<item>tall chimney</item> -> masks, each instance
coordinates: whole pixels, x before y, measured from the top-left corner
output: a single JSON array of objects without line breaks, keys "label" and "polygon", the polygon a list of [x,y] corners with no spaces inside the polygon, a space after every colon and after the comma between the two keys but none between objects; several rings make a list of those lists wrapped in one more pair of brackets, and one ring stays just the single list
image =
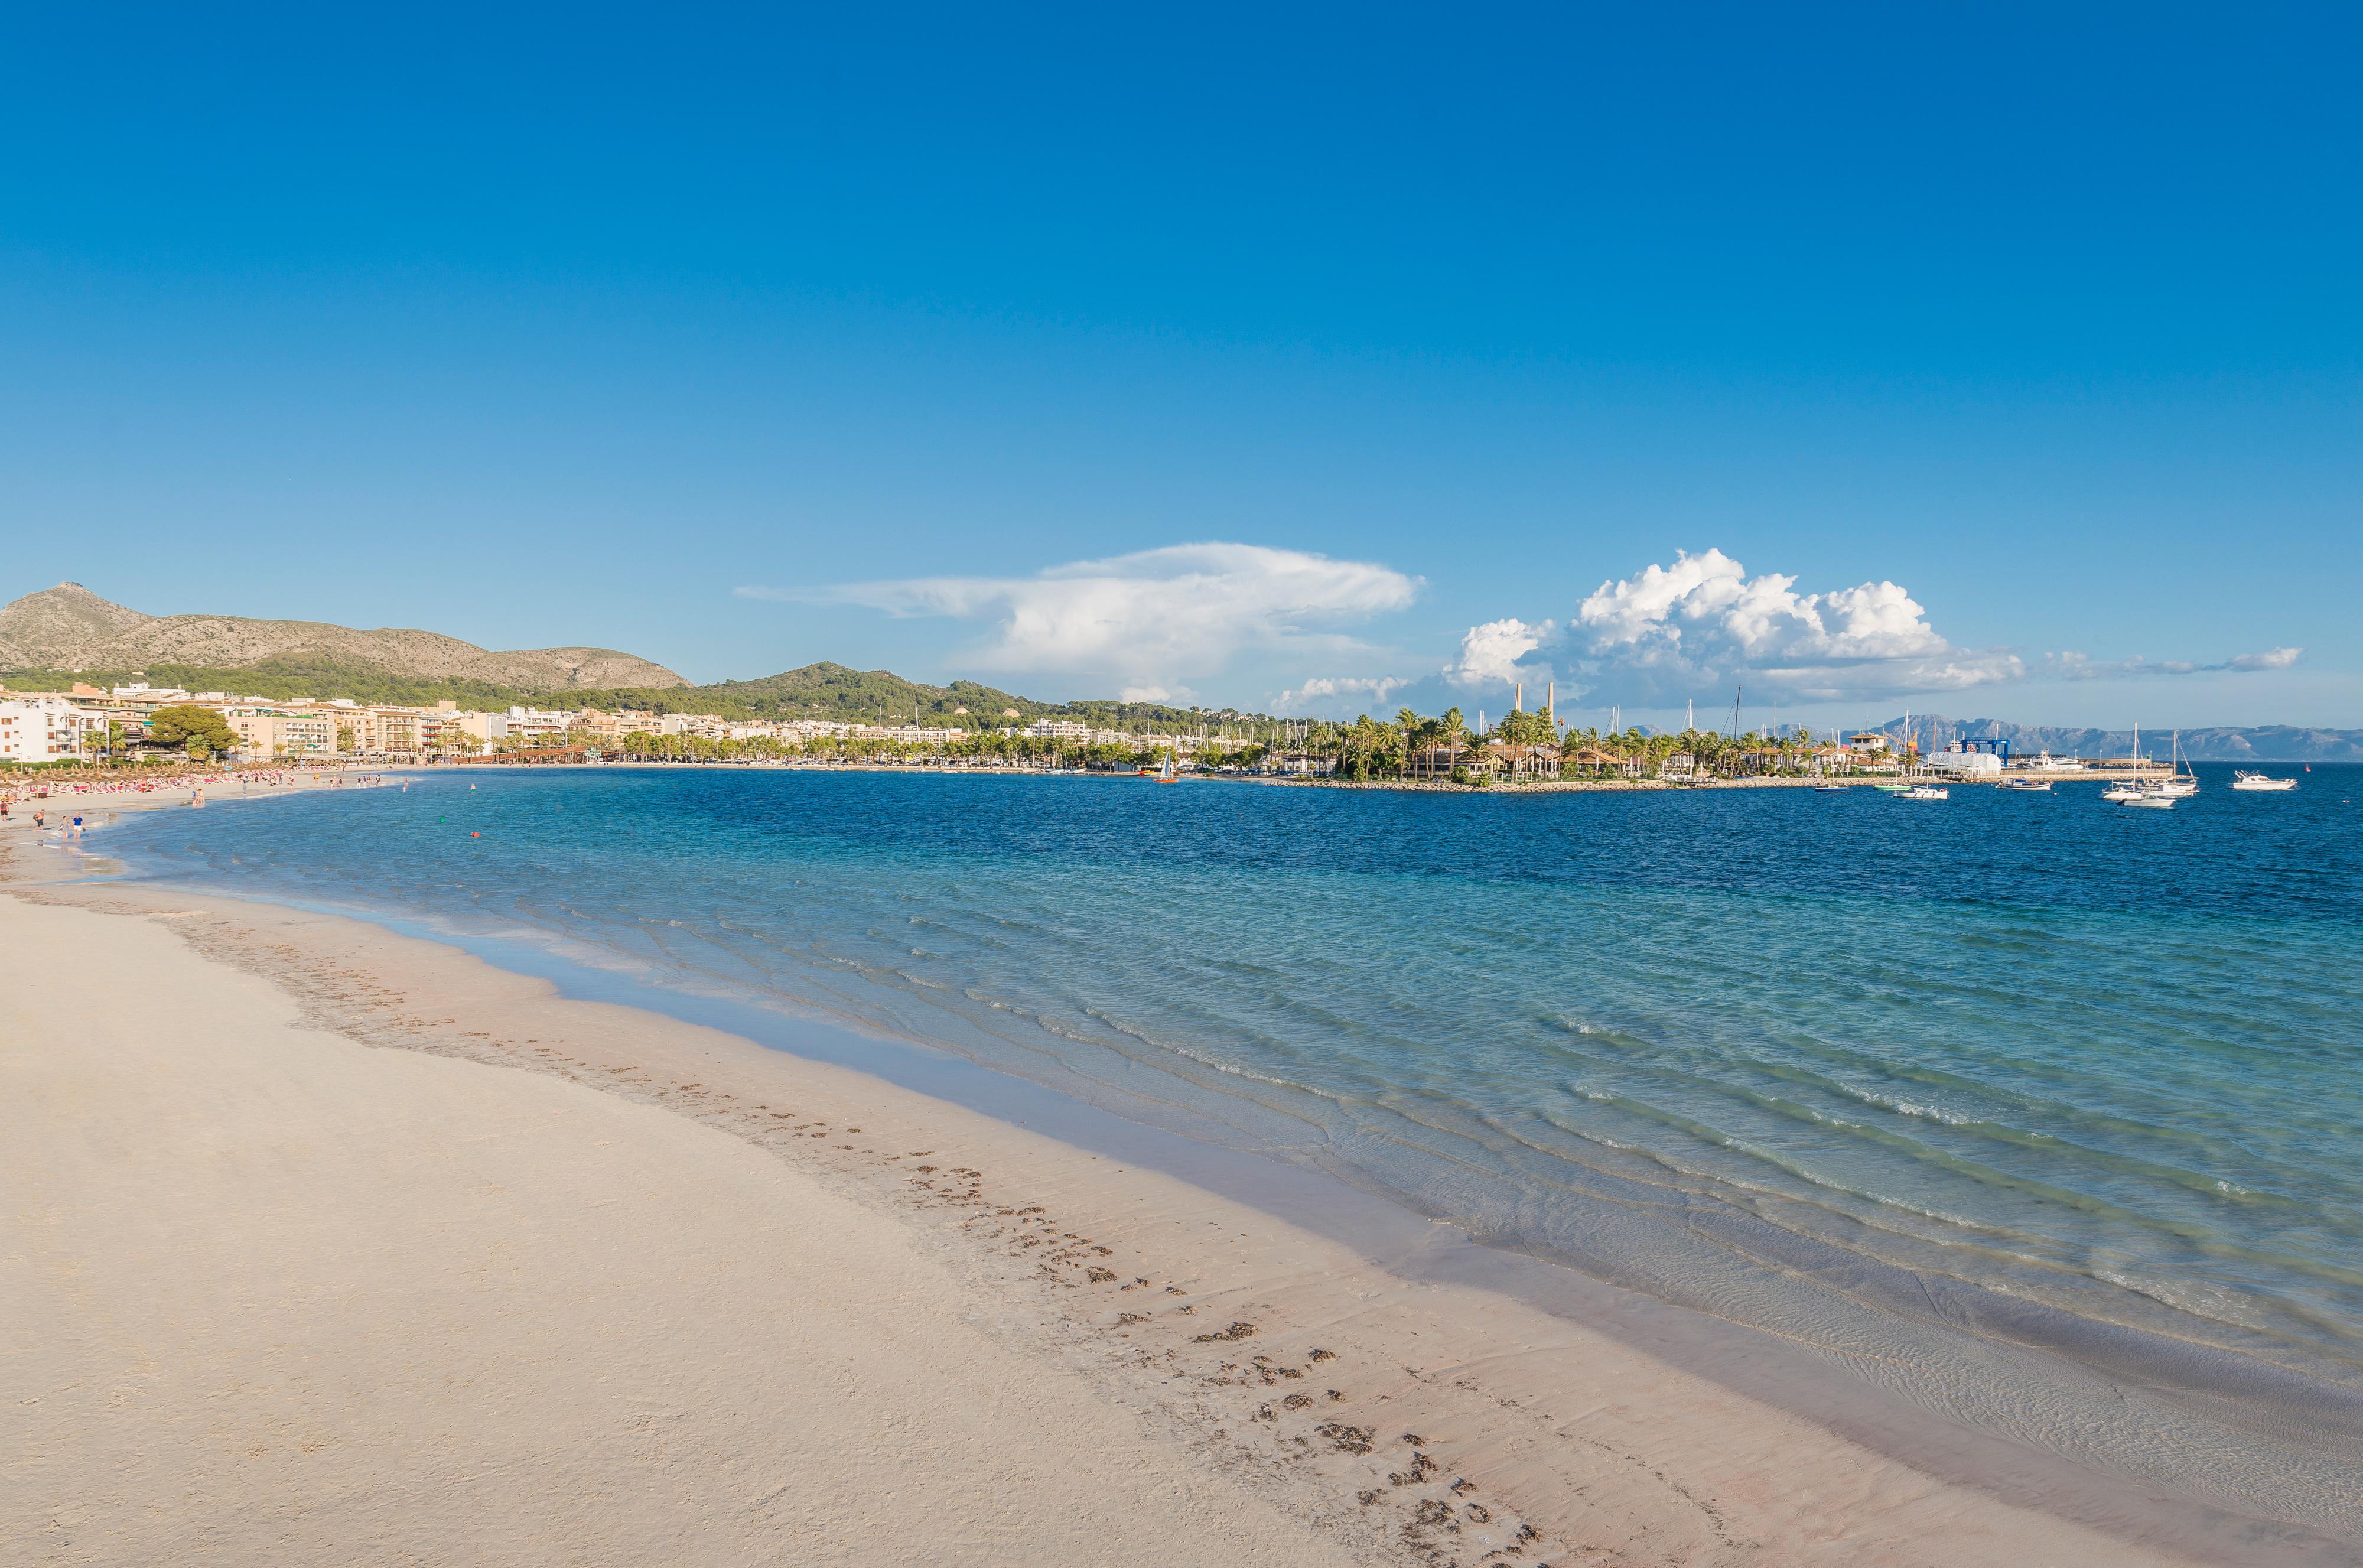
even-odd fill
[{"label": "tall chimney", "polygon": [[1556,723],[1555,707],[1555,679],[1547,684],[1547,702],[1546,714],[1554,727]]},{"label": "tall chimney", "polygon": [[1514,689],[1515,694],[1514,702],[1515,711],[1523,712],[1523,682],[1515,683]]}]

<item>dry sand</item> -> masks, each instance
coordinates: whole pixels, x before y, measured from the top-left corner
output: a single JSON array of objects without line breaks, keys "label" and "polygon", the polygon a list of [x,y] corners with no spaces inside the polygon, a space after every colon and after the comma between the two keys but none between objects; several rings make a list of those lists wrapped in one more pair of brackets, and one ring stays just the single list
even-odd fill
[{"label": "dry sand", "polygon": [[[0,1561],[34,1562],[1137,1563],[1508,1562],[2071,1564],[2166,1562],[2139,1506],[2076,1522],[1933,1475],[1567,1318],[1481,1289],[1404,1281],[1343,1246],[1226,1199],[869,1077],[634,1009],[560,998],[546,984],[358,922],[142,885],[37,890],[19,883],[0,913],[0,1406],[10,1417],[0,1482]],[[2259,1534],[2247,1544],[2334,1562],[2339,1549]]]}]

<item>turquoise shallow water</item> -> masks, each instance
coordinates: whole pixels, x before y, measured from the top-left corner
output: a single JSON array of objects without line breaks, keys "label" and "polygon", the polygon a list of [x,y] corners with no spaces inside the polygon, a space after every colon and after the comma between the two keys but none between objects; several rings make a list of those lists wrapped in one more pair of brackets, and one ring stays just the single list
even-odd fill
[{"label": "turquoise shallow water", "polygon": [[2363,1379],[2363,770],[2317,768],[2293,795],[2232,795],[2226,770],[2201,768],[2205,792],[2169,814],[2107,806],[2089,786],[2034,796],[1961,788],[1943,806],[1798,791],[1506,796],[1286,790],[1227,784],[713,771],[477,772],[232,809],[126,817],[105,842],[146,873],[415,919],[458,935],[526,940],[650,989],[821,1010],[950,1048],[1140,1119],[1314,1165],[1506,1245],[1777,1333],[1985,1427],[2073,1421],[2071,1414],[1992,1409],[2006,1352],[2037,1390],[2142,1385],[2165,1402],[2140,1418],[2135,1471],[2175,1470],[2174,1444],[2219,1440],[2189,1423],[2229,1421],[2256,1441],[2257,1486],[2345,1487]]}]

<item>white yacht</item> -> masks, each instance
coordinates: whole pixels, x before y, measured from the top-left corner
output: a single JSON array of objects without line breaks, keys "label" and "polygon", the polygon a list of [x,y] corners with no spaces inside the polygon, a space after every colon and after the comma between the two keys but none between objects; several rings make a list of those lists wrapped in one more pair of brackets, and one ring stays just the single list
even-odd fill
[{"label": "white yacht", "polygon": [[2299,782],[2293,778],[2275,778],[2260,773],[2244,770],[2235,772],[2235,778],[2229,787],[2234,791],[2251,792],[2282,792],[2295,790]]},{"label": "white yacht", "polygon": [[2103,801],[2121,804],[2128,803],[2139,797],[2142,792],[2138,786],[2130,783],[2117,783],[2110,785],[2103,790],[2101,797]]},{"label": "white yacht", "polygon": [[2149,791],[2136,791],[2119,798],[2119,803],[2128,806],[2158,809],[2171,809],[2176,804],[2177,797]]},{"label": "white yacht", "polygon": [[2005,786],[2012,791],[2050,793],[2055,789],[2052,779],[2023,776],[2009,780]]},{"label": "white yacht", "polygon": [[1903,791],[1892,797],[1903,800],[1929,801],[1941,801],[1949,799],[1949,790],[1946,787],[1920,784]]}]

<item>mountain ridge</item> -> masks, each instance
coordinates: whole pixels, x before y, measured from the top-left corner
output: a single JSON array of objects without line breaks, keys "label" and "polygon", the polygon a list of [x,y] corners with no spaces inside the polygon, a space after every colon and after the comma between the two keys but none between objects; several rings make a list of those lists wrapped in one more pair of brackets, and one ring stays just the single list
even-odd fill
[{"label": "mountain ridge", "polygon": [[543,692],[633,687],[661,689],[690,685],[685,677],[660,664],[620,651],[585,646],[494,651],[441,634],[412,628],[360,629],[324,622],[263,619],[204,614],[154,617],[106,600],[77,583],[66,582],[0,606],[0,668],[46,668],[69,672],[135,670],[155,663],[232,673],[307,665],[346,668],[398,679],[461,682]]},{"label": "mountain ridge", "polygon": [[[2047,750],[2058,756],[2129,756],[2135,746],[2134,731],[2073,727],[2033,726],[1990,718],[1958,720],[1933,714],[1895,718],[1875,728],[1900,744],[1907,738],[1919,743],[1924,753],[1958,741],[2007,741],[2015,755],[2030,755]],[[2270,725],[2247,727],[2216,726],[2179,731],[2179,744],[2183,756],[2197,762],[2363,762],[2363,729],[2335,729],[2300,726]],[[2144,753],[2163,758],[2175,743],[2167,730],[2144,730],[2139,743]]]}]

